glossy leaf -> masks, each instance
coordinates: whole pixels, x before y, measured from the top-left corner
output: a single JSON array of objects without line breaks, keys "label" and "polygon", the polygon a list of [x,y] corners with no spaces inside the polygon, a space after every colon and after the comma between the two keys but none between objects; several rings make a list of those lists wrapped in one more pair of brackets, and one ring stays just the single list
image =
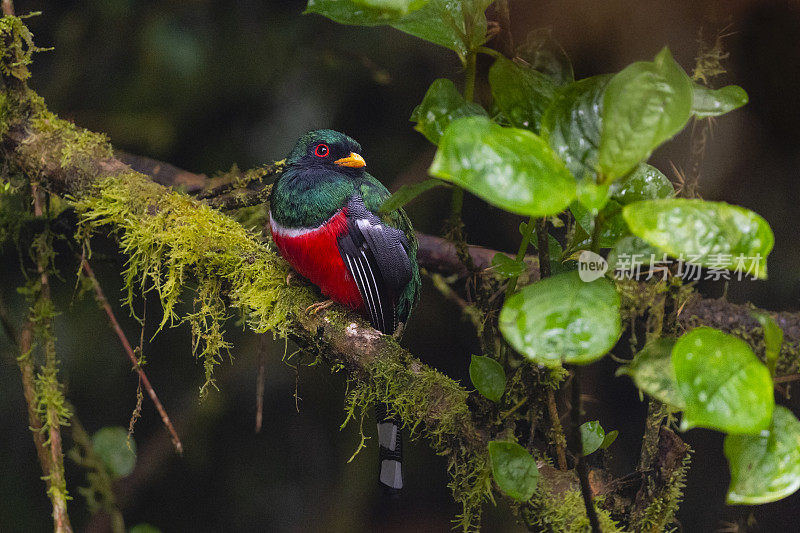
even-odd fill
[{"label": "glossy leaf", "polygon": [[484,12],[493,0],[430,0],[425,7],[414,12],[393,23],[392,27],[433,43],[443,46],[455,51],[462,59],[466,57],[468,51],[475,49],[486,41],[487,22]]},{"label": "glossy leaf", "polygon": [[686,261],[713,268],[735,270],[759,278],[767,278],[766,259],[774,244],[774,236],[768,223],[759,215],[746,209],[720,202],[711,202],[694,199],[664,199],[637,202],[627,205],[621,212],[632,233],[672,256]]},{"label": "glossy leaf", "polygon": [[483,117],[469,117],[459,119],[450,124],[442,137],[430,170],[432,175],[461,186],[492,204],[518,214],[541,216],[555,215],[564,210],[575,196],[575,185],[574,180],[562,163],[543,140],[527,130],[502,127]]},{"label": "glossy leaf", "polygon": [[[629,203],[646,199],[668,198],[674,195],[674,189],[670,181],[657,169],[649,165],[642,163],[632,172],[624,178],[610,185],[608,192],[610,199],[606,200],[599,212],[602,227],[599,236],[599,246],[603,248],[613,247],[620,239],[630,234],[630,230],[622,215],[622,208]],[[589,234],[593,231],[594,223],[594,217],[591,210],[585,206],[588,202],[574,203],[569,208],[580,225]]]},{"label": "glossy leaf", "polygon": [[570,272],[556,275],[525,287],[505,302],[499,318],[500,329],[507,341],[518,351],[537,363],[550,366],[559,366],[562,362],[574,364],[586,364],[602,357],[615,345],[621,333],[620,316],[620,299],[612,284],[604,278],[587,283],[581,281],[577,272]]},{"label": "glossy leaf", "polygon": [[128,529],[128,533],[162,533],[160,529],[150,524],[146,523],[140,523]]},{"label": "glossy leaf", "polygon": [[415,129],[420,132],[430,141],[434,144],[438,144],[441,136],[449,124],[454,120],[462,117],[478,115],[486,116],[486,111],[478,104],[466,102],[451,80],[445,79],[437,79],[431,84],[422,101],[413,111],[410,120],[416,123]]},{"label": "glossy leaf", "polygon": [[759,311],[755,311],[750,314],[759,322],[762,327],[765,347],[765,361],[771,375],[775,376],[775,368],[780,352],[783,343],[784,335],[782,330],[771,316],[765,312]]},{"label": "glossy leaf", "polygon": [[610,272],[618,270],[622,273],[628,272],[631,273],[635,269],[636,265],[645,266],[649,269],[651,258],[654,262],[663,260],[663,253],[637,237],[629,235],[622,238],[616,242],[607,257]]},{"label": "glossy leaf", "polygon": [[305,12],[319,14],[341,24],[368,26],[387,24],[398,20],[410,13],[425,6],[429,0],[309,0]]},{"label": "glossy leaf", "polygon": [[629,364],[621,367],[617,370],[617,375],[627,375],[632,378],[638,389],[659,401],[679,410],[685,409],[685,403],[679,391],[672,362],[672,350],[676,339],[665,337],[654,340],[649,343],[639,352]]},{"label": "glossy leaf", "polygon": [[503,492],[512,498],[519,501],[526,501],[531,498],[537,486],[539,475],[538,468],[534,459],[525,448],[515,442],[503,441],[490,441],[488,447],[494,480]]},{"label": "glossy leaf", "polygon": [[696,116],[702,118],[722,115],[743,106],[747,104],[749,99],[748,95],[745,90],[738,86],[734,85],[727,86],[714,90],[698,84],[693,85],[693,98],[692,113]]},{"label": "glossy leaf", "polygon": [[607,85],[611,79],[611,75],[602,75],[584,79],[570,84],[558,90],[544,116],[542,123],[542,137],[546,139],[555,152],[565,163],[570,172],[579,180],[596,180],[602,119],[603,97]]},{"label": "glossy leaf", "polygon": [[582,445],[583,455],[586,456],[600,449],[605,439],[605,432],[598,420],[583,423],[580,427],[580,432]]},{"label": "glossy leaf", "polygon": [[602,114],[603,123],[598,158],[603,179],[612,181],[625,175],[640,162],[644,160],[661,144],[682,129],[691,116],[693,97],[692,82],[683,70],[674,60],[668,50],[664,49],[658,54],[653,62],[638,62],[629,66],[612,78],[605,91]]},{"label": "glossy leaf", "polygon": [[435,187],[447,185],[440,180],[433,178],[417,183],[404,185],[383,202],[380,207],[379,212],[383,214],[391,212],[402,207],[420,195]]},{"label": "glossy leaf", "polygon": [[469,368],[470,379],[478,391],[485,397],[497,403],[504,393],[506,384],[506,377],[503,367],[495,360],[489,357],[473,355],[471,361]]},{"label": "glossy leaf", "polygon": [[527,35],[524,43],[517,47],[516,55],[530,65],[533,69],[541,72],[551,78],[557,86],[574,82],[574,74],[571,62],[565,51],[554,39],[550,28],[540,28],[530,31]]},{"label": "glossy leaf", "polygon": [[758,359],[748,345],[740,339],[709,327],[701,327],[688,332],[678,339],[672,351],[672,362],[678,389],[686,404],[681,428],[685,430],[695,427],[706,427],[734,434],[757,434],[769,427],[774,407],[773,386],[769,371]]},{"label": "glossy leaf", "polygon": [[136,449],[135,442],[131,438],[129,448],[128,434],[127,430],[122,427],[114,426],[101,428],[92,437],[92,443],[94,451],[107,467],[111,475],[118,478],[126,476],[133,471],[136,461]]},{"label": "glossy leaf", "polygon": [[775,410],[771,429],[755,436],[741,435],[727,435],[724,444],[724,453],[729,463],[731,474],[731,481],[727,496],[727,503],[751,505],[762,504],[779,500],[788,496],[800,488],[800,422],[788,409],[779,406]]},{"label": "glossy leaf", "polygon": [[646,163],[640,163],[630,174],[610,185],[610,196],[623,205],[643,200],[668,198],[674,196],[675,192],[674,187],[671,182],[660,170]]},{"label": "glossy leaf", "polygon": [[552,80],[544,74],[530,68],[519,65],[510,60],[503,58],[498,58],[490,69],[488,76],[494,101],[496,105],[513,126],[529,129],[535,132],[539,131],[543,115],[553,97],[555,90],[555,86]]},{"label": "glossy leaf", "polygon": [[502,253],[498,252],[493,257],[491,263],[493,272],[502,278],[509,278],[519,276],[523,271],[524,273],[526,267],[524,263],[513,259]]}]

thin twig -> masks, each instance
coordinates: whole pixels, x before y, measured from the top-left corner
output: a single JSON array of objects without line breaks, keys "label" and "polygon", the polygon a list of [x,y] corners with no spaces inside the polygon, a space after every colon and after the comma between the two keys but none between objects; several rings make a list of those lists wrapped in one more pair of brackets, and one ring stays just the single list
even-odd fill
[{"label": "thin twig", "polygon": [[255,433],[260,433],[262,428],[263,416],[263,405],[265,385],[265,372],[266,354],[268,347],[268,343],[266,335],[262,335],[259,337],[258,360],[257,387],[256,398],[256,410]]},{"label": "thin twig", "polygon": [[13,2],[12,0],[2,0],[2,9],[3,15],[8,16],[15,16],[15,12]]},{"label": "thin twig", "polygon": [[161,403],[143,369],[131,346],[117,320],[109,303],[104,294],[88,262],[82,258],[82,267],[87,276],[91,281],[96,293],[96,298],[105,311],[109,320],[111,326],[117,335],[123,347],[139,377],[160,415],[163,423],[170,434],[174,447],[179,454],[182,454],[183,449],[182,444],[176,431],[166,411]]},{"label": "thin twig", "polygon": [[555,435],[554,439],[556,447],[556,452],[559,469],[565,471],[568,469],[565,446],[565,440],[563,428],[557,408],[555,392],[552,388],[547,388],[547,406],[552,428]]},{"label": "thin twig", "polygon": [[583,453],[582,439],[580,429],[581,411],[580,376],[580,366],[573,366],[573,372],[572,383],[571,428],[573,440],[575,444],[574,454],[576,459],[576,470],[580,481],[581,493],[583,498],[586,511],[590,524],[592,533],[602,533],[593,500],[591,488],[588,477],[588,470]]}]

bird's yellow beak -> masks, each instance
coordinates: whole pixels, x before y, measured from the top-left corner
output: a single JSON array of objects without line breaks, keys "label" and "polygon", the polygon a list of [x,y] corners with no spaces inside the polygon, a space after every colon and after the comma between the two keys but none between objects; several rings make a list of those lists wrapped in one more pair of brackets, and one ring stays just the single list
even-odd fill
[{"label": "bird's yellow beak", "polygon": [[366,163],[362,156],[356,153],[351,152],[348,156],[334,161],[334,163],[341,166],[357,168],[365,167]]}]

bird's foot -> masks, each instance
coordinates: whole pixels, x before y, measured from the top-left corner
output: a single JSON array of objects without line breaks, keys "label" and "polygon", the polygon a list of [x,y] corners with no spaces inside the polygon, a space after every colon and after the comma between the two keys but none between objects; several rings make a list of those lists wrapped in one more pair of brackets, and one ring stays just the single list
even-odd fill
[{"label": "bird's foot", "polygon": [[315,314],[322,310],[327,308],[334,304],[334,300],[325,300],[327,301],[317,302],[307,307],[306,310],[308,313],[309,311],[313,314]]}]

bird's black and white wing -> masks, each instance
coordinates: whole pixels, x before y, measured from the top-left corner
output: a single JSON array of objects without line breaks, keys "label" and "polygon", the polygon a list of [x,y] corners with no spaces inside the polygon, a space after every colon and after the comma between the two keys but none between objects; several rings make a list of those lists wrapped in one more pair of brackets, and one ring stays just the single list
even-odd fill
[{"label": "bird's black and white wing", "polygon": [[354,196],[347,205],[347,218],[348,232],[339,237],[339,250],[345,265],[355,280],[373,326],[384,334],[392,334],[398,326],[396,311],[397,298],[412,278],[412,268],[408,253],[408,242],[403,232],[382,222],[377,216],[367,209],[361,196]]}]

